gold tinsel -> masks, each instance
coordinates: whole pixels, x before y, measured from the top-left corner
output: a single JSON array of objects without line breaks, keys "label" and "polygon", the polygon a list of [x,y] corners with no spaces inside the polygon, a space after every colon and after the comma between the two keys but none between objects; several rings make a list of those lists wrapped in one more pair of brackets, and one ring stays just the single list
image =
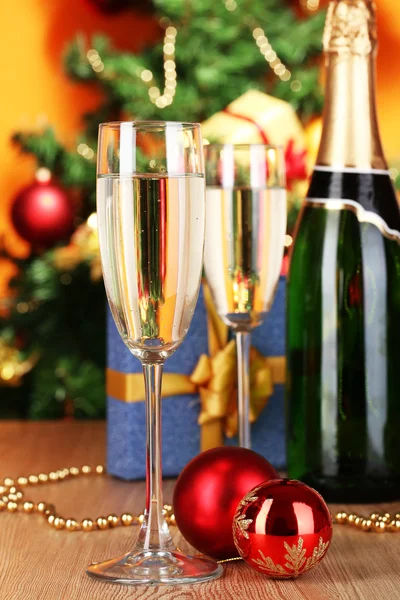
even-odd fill
[{"label": "gold tinsel", "polygon": [[23,376],[31,370],[37,361],[37,356],[33,354],[28,359],[22,359],[20,353],[17,348],[11,346],[4,341],[0,339],[0,386],[15,387],[19,386],[22,382]]},{"label": "gold tinsel", "polygon": [[80,262],[88,262],[91,267],[91,277],[92,281],[96,281],[100,280],[102,275],[101,266],[96,214],[94,213],[88,217],[86,222],[79,226],[71,238],[69,245],[55,250],[53,260],[57,269],[61,271],[71,271],[77,267]]}]

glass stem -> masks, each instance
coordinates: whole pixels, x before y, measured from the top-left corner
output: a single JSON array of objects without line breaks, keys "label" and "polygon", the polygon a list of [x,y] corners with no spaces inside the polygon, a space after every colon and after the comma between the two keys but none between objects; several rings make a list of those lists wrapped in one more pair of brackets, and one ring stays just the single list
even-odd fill
[{"label": "glass stem", "polygon": [[250,388],[250,352],[251,334],[247,331],[241,331],[236,333],[237,357],[238,379],[238,415],[239,437],[239,446],[246,448],[251,448],[251,436],[249,414]]},{"label": "glass stem", "polygon": [[163,512],[162,471],[162,441],[161,418],[161,388],[163,363],[146,364],[142,365],[145,379],[146,403],[146,505],[144,513],[144,518],[135,549],[145,550],[170,550],[174,548],[172,540]]}]

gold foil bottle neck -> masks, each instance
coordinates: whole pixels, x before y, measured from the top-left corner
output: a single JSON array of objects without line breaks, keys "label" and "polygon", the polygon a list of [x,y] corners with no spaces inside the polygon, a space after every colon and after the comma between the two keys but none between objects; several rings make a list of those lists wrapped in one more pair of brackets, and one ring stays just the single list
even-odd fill
[{"label": "gold foil bottle neck", "polygon": [[325,53],[344,54],[348,54],[362,56],[366,56],[372,53],[376,50],[377,42],[377,34],[375,4],[372,0],[332,0],[329,4],[324,32],[323,43]]},{"label": "gold foil bottle neck", "polygon": [[377,41],[377,33],[375,11],[375,3],[371,0],[332,0],[329,6],[324,36],[327,72],[325,92],[324,124],[317,161],[317,165],[344,168],[386,170],[386,164],[380,139],[377,117],[375,94],[375,60]]}]

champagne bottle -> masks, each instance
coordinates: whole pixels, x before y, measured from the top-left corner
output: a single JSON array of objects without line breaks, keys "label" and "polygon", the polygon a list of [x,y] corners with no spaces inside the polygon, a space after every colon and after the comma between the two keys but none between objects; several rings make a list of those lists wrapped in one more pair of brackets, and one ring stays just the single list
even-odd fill
[{"label": "champagne bottle", "polygon": [[324,35],[327,75],[322,137],[317,160],[307,196],[298,219],[290,260],[287,306],[287,401],[288,469],[290,477],[302,480],[319,490],[328,501],[361,502],[400,499],[400,211],[381,145],[376,112],[375,91],[376,23],[374,3],[370,0],[333,0],[329,5]]}]

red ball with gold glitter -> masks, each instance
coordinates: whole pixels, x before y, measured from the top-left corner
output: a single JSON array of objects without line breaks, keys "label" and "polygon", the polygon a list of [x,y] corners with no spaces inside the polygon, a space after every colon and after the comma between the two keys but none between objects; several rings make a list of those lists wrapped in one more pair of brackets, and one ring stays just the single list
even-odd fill
[{"label": "red ball with gold glitter", "polygon": [[253,568],[273,578],[292,578],[303,574],[315,567],[325,556],[332,538],[332,520],[328,507],[317,491],[298,481],[281,479],[266,482],[254,488],[243,497],[238,506],[233,522],[233,530],[236,547],[243,559]]},{"label": "red ball with gold glitter", "polygon": [[247,491],[264,481],[279,477],[274,468],[265,458],[253,451],[237,447],[220,447],[203,452],[191,461],[183,470],[176,483],[173,500],[173,507],[177,525],[186,540],[198,551],[218,559],[232,558],[237,556],[232,529],[232,521],[239,501]]},{"label": "red ball with gold glitter", "polygon": [[14,202],[11,213],[12,222],[18,234],[27,242],[42,247],[50,247],[60,241],[67,239],[73,230],[74,210],[66,191],[50,179],[50,173],[40,170],[37,181],[21,190]]}]

